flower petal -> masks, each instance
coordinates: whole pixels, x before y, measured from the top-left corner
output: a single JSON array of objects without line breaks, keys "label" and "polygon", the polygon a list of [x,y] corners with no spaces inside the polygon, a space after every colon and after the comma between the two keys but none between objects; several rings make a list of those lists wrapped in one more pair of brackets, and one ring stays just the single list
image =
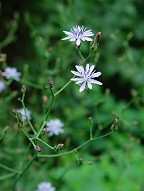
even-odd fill
[{"label": "flower petal", "polygon": [[93,36],[94,34],[90,31],[92,30],[88,30],[84,32],[83,35],[86,36]]},{"label": "flower petal", "polygon": [[77,76],[81,76],[80,77],[82,76],[79,72],[73,71],[70,72]]},{"label": "flower petal", "polygon": [[76,38],[74,36],[72,39],[71,37],[69,41],[76,41]]},{"label": "flower petal", "polygon": [[72,81],[79,81],[83,80],[83,78],[71,78]]},{"label": "flower petal", "polygon": [[89,79],[87,82],[87,84],[89,89],[92,89],[92,85]]},{"label": "flower petal", "polygon": [[85,41],[92,41],[92,39],[88,37],[84,37],[85,40],[83,41],[87,40]]},{"label": "flower petal", "polygon": [[68,36],[69,37],[66,37],[60,40],[68,40],[72,38]]},{"label": "flower petal", "polygon": [[64,31],[63,31],[66,35],[71,36],[73,36],[73,33],[72,32]]},{"label": "flower petal", "polygon": [[91,74],[94,69],[95,65],[92,65],[90,68],[89,74]]},{"label": "flower petal", "polygon": [[84,70],[83,66],[79,66],[77,65],[75,66],[77,70],[81,73],[85,72],[84,71]]},{"label": "flower petal", "polygon": [[101,72],[95,72],[97,73],[93,73],[91,76],[91,78],[99,77],[101,74]]},{"label": "flower petal", "polygon": [[76,45],[79,46],[81,43],[81,39],[79,37],[76,41]]},{"label": "flower petal", "polygon": [[82,79],[80,81],[79,79],[76,83],[77,84],[79,84],[85,81]]},{"label": "flower petal", "polygon": [[88,80],[92,83],[100,85],[102,85],[102,83],[96,80],[92,79]]},{"label": "flower petal", "polygon": [[79,92],[81,92],[85,89],[86,83],[86,82],[85,80],[79,90]]}]

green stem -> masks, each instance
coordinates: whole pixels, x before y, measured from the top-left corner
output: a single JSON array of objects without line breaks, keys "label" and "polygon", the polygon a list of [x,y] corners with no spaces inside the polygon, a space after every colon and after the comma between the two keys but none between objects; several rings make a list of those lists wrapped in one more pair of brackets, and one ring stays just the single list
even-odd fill
[{"label": "green stem", "polygon": [[78,52],[78,53],[84,62],[85,62],[85,59],[82,54],[80,48],[76,47],[76,48]]},{"label": "green stem", "polygon": [[94,139],[93,138],[92,134],[92,130],[93,126],[91,122],[90,127],[90,140]]},{"label": "green stem", "polygon": [[23,93],[21,102],[24,109],[26,118],[28,122],[28,123],[30,126],[34,134],[36,135],[37,133],[34,128],[29,119],[26,112],[26,108],[24,103],[25,93],[24,91]]},{"label": "green stem", "polygon": [[86,63],[90,57],[92,53],[90,52],[86,59],[85,59],[84,63]]},{"label": "green stem", "polygon": [[51,149],[54,150],[53,147],[48,144],[44,141],[38,138],[36,138],[36,139],[44,144]]},{"label": "green stem", "polygon": [[56,96],[64,90],[72,81],[70,79],[59,91],[54,94],[54,96]]},{"label": "green stem", "polygon": [[4,169],[14,173],[19,174],[20,172],[16,170],[5,165],[0,163],[0,167]]},{"label": "green stem", "polygon": [[4,180],[12,177],[15,176],[15,173],[11,173],[6,175],[0,176],[0,181],[3,181]]},{"label": "green stem", "polygon": [[41,158],[46,157],[44,158],[53,157],[57,157],[67,155],[72,153],[76,151],[74,150],[79,150],[80,149],[91,142],[92,141],[94,141],[100,139],[109,135],[113,132],[112,131],[104,135],[94,138],[90,139],[83,143],[79,146],[75,148],[72,150],[62,153],[54,154],[46,155],[38,154],[38,157],[43,157]]},{"label": "green stem", "polygon": [[35,159],[37,155],[37,154],[36,152],[32,158],[24,168],[21,172],[16,178],[13,186],[13,191],[17,190],[16,189],[16,186],[17,182],[20,178],[26,171],[31,165],[32,163]]},{"label": "green stem", "polygon": [[32,144],[34,148],[36,147],[35,143],[34,143],[27,133],[24,129],[23,127],[21,128],[23,132]]},{"label": "green stem", "polygon": [[43,130],[44,126],[45,126],[49,116],[50,112],[54,99],[54,95],[51,87],[50,90],[52,97],[50,105],[48,108],[45,119],[42,124],[39,131],[36,136],[36,140],[38,138]]},{"label": "green stem", "polygon": [[24,79],[23,79],[21,80],[20,81],[21,84],[25,84],[31,87],[42,90],[43,88],[44,87],[38,84],[36,84],[32,82],[30,82]]}]

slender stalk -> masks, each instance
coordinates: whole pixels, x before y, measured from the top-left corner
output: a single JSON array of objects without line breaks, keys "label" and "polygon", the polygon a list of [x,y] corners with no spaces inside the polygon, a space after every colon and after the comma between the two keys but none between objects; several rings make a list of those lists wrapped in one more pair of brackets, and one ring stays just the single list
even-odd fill
[{"label": "slender stalk", "polygon": [[25,103],[24,105],[25,92],[23,92],[22,98],[21,102],[24,109],[26,118],[28,122],[28,123],[30,126],[34,134],[36,135],[37,133],[34,128],[27,115],[26,110]]},{"label": "slender stalk", "polygon": [[78,53],[83,61],[85,62],[85,58],[83,56],[81,52],[80,47],[77,47],[76,45],[76,51],[77,49]]},{"label": "slender stalk", "polygon": [[53,147],[48,144],[44,141],[38,138],[36,138],[36,139],[44,144],[51,149],[54,150]]},{"label": "slender stalk", "polygon": [[85,59],[84,63],[86,63],[90,57],[92,53],[90,52],[86,59]]},{"label": "slender stalk", "polygon": [[4,169],[14,173],[19,174],[20,172],[16,170],[5,165],[0,163],[0,167]]},{"label": "slender stalk", "polygon": [[48,155],[38,154],[38,157],[44,157],[42,158],[46,157],[44,158],[58,157],[66,155],[71,154],[74,152],[76,151],[74,150],[79,150],[80,149],[91,142],[92,141],[94,141],[100,139],[109,135],[113,132],[112,131],[108,133],[98,137],[90,139],[83,143],[77,147],[69,151],[63,153],[53,154]]},{"label": "slender stalk", "polygon": [[24,79],[20,80],[21,85],[22,84],[25,84],[31,87],[41,90],[43,89],[43,86],[42,86],[38,84],[32,83],[34,82],[30,82]]},{"label": "slender stalk", "polygon": [[40,135],[44,127],[45,126],[49,116],[50,112],[54,99],[54,95],[51,87],[50,90],[52,97],[50,105],[48,108],[45,119],[42,124],[39,131],[36,136],[37,139]]},{"label": "slender stalk", "polygon": [[92,131],[93,126],[91,122],[90,127],[90,140],[94,139],[93,138]]},{"label": "slender stalk", "polygon": [[32,163],[35,159],[37,155],[37,153],[35,153],[31,160],[30,160],[21,172],[16,178],[14,183],[13,186],[13,191],[17,190],[16,189],[16,186],[17,182],[20,178],[26,171],[31,165]]},{"label": "slender stalk", "polygon": [[21,129],[26,136],[32,144],[35,149],[36,146],[32,140],[32,137],[31,139],[25,130],[24,131],[24,126],[22,125],[20,121],[17,113],[16,112],[16,117],[19,125],[21,128]]},{"label": "slender stalk", "polygon": [[0,181],[3,181],[4,180],[12,177],[15,176],[15,173],[11,173],[9,174],[5,174],[7,175],[0,176]]},{"label": "slender stalk", "polygon": [[32,144],[34,148],[36,147],[35,143],[34,143],[27,133],[24,129],[23,127],[22,130],[23,132]]},{"label": "slender stalk", "polygon": [[54,98],[56,96],[64,90],[72,81],[70,79],[59,91],[54,94]]}]

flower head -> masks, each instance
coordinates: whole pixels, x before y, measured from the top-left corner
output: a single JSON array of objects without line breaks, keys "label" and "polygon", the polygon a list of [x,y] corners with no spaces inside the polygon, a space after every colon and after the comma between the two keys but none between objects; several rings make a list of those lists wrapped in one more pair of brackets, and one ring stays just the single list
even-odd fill
[{"label": "flower head", "polygon": [[43,182],[39,184],[37,188],[37,191],[55,191],[55,189],[50,182]]},{"label": "flower head", "polygon": [[91,30],[85,30],[88,28],[84,28],[82,25],[82,27],[78,26],[76,26],[72,28],[70,32],[66,31],[62,31],[68,36],[62,39],[63,40],[75,41],[77,46],[80,46],[81,42],[81,40],[83,41],[87,40],[85,41],[91,41],[93,40],[89,37],[94,35]]},{"label": "flower head", "polygon": [[0,92],[2,92],[6,87],[4,82],[0,80]]},{"label": "flower head", "polygon": [[50,120],[50,121],[46,123],[46,131],[49,132],[49,137],[53,136],[54,135],[59,135],[59,134],[64,132],[63,126],[65,125],[58,119],[54,119]]},{"label": "flower head", "polygon": [[2,76],[3,76],[7,79],[13,78],[14,80],[19,81],[21,74],[19,71],[18,73],[16,68],[7,67],[3,73],[2,71]]},{"label": "flower head", "polygon": [[101,72],[96,72],[94,69],[95,65],[90,66],[88,63],[85,68],[82,66],[75,65],[77,66],[75,66],[77,70],[78,71],[70,71],[75,75],[79,77],[73,78],[71,80],[76,82],[76,84],[81,84],[82,82],[82,84],[79,91],[82,92],[85,88],[87,83],[88,88],[91,89],[92,89],[92,83],[100,85],[102,85],[102,83],[94,79],[95,78],[100,76],[101,74]]},{"label": "flower head", "polygon": [[27,120],[27,117],[30,121],[31,119],[31,113],[28,109],[24,110],[23,108],[19,109],[16,111],[21,114],[21,119],[23,122]]}]

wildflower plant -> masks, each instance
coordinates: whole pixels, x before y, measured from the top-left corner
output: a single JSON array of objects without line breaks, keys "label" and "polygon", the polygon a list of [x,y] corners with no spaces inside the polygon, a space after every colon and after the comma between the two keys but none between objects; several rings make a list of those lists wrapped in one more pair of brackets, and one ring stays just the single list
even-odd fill
[{"label": "wildflower plant", "polygon": [[[93,54],[97,51],[99,44],[101,33],[97,33],[93,39],[91,38],[94,34],[91,30],[84,27],[76,26],[72,28],[70,32],[64,31],[67,36],[61,40],[66,40],[70,41],[75,42],[76,46],[76,50],[80,56],[81,64],[76,63],[74,67],[71,65],[71,71],[69,71],[69,75],[74,74],[70,78],[68,82],[55,93],[54,88],[55,83],[51,79],[45,88],[48,90],[51,96],[51,100],[48,100],[48,106],[46,110],[44,119],[42,119],[38,127],[34,127],[32,119],[33,113],[28,109],[25,103],[26,93],[26,87],[22,85],[22,97],[17,99],[20,101],[22,108],[13,110],[13,112],[18,124],[18,126],[33,148],[34,154],[25,165],[20,170],[16,170],[12,168],[6,166],[2,164],[1,166],[6,169],[9,169],[13,174],[14,178],[13,191],[16,190],[17,183],[26,170],[32,165],[36,158],[42,158],[57,157],[70,154],[74,154],[79,164],[83,164],[82,160],[77,159],[77,152],[83,147],[89,143],[96,140],[107,136],[112,133],[114,128],[111,129],[110,132],[104,134],[98,137],[93,137],[93,120],[91,116],[89,119],[89,139],[79,145],[71,150],[66,149],[66,151],[62,151],[66,143],[59,143],[56,145],[52,145],[49,141],[48,137],[53,137],[54,140],[56,136],[62,137],[60,136],[65,133],[67,127],[60,119],[55,117],[51,117],[51,111],[56,97],[70,85],[74,85],[73,81],[80,87],[79,92],[81,95],[85,90],[87,94],[87,86],[92,92],[93,84],[102,86],[102,78],[99,82],[99,78],[102,73],[96,69],[96,65],[94,63],[90,63],[89,60]],[[8,80],[12,78],[21,84],[23,82],[20,77],[21,73],[15,68],[7,67],[1,75]],[[38,185],[37,191],[55,191],[55,188],[48,182],[43,182]],[[90,46],[88,55],[85,59],[81,51],[82,43],[89,43]],[[43,147],[47,147],[47,151],[45,154],[43,151]],[[1,91],[5,88],[1,81]],[[32,83],[28,83],[33,85],[33,87],[40,87]],[[86,164],[93,164],[91,161]],[[75,66],[76,72],[74,69]]]}]

